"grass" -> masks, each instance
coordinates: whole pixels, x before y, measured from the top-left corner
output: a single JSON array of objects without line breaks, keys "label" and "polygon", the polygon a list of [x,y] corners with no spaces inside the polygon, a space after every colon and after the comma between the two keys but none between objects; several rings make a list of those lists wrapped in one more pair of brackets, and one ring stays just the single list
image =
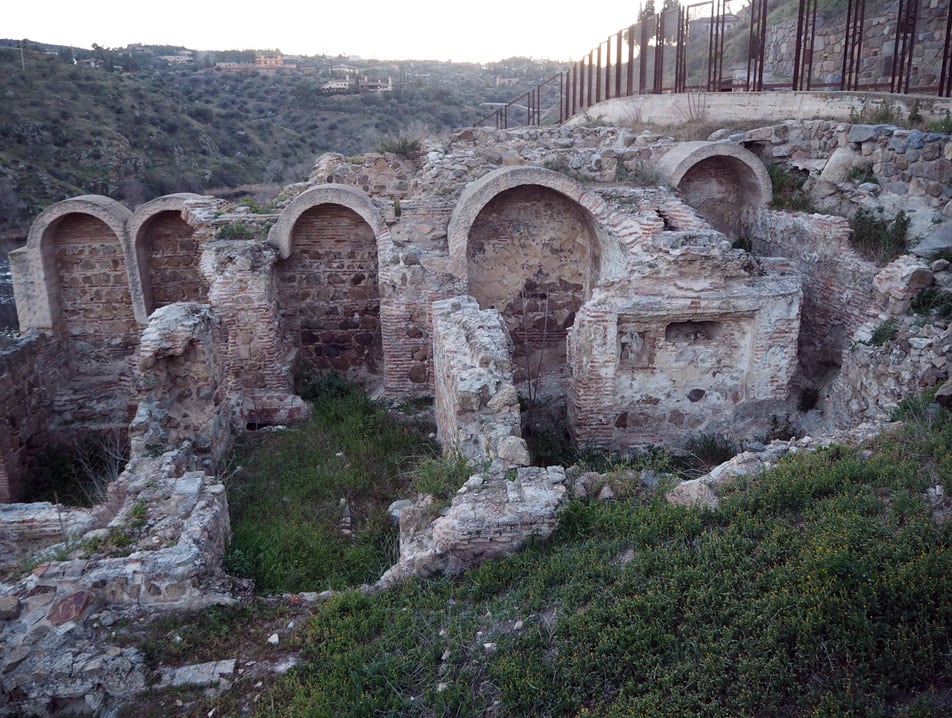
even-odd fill
[{"label": "grass", "polygon": [[911,418],[904,429],[873,442],[873,457],[861,461],[856,450],[838,446],[790,457],[768,474],[738,482],[716,511],[692,511],[653,499],[607,503],[572,502],[564,512],[559,530],[547,544],[534,544],[523,553],[472,568],[458,577],[409,582],[389,592],[369,595],[349,590],[320,607],[306,629],[303,664],[271,686],[271,705],[260,707],[257,716],[457,715],[822,716],[947,715],[952,705],[952,526],[935,520],[921,493],[939,478],[952,490],[952,417],[945,410],[928,421]]},{"label": "grass", "polygon": [[[304,379],[300,392],[313,401],[313,417],[307,424],[279,432],[258,432],[245,437],[233,461],[240,466],[229,486],[229,500],[234,538],[224,562],[228,571],[254,580],[258,591],[318,591],[373,582],[396,559],[397,533],[385,510],[391,501],[414,496],[417,492],[434,490],[439,467],[444,465],[427,435],[431,427],[398,420],[356,388],[332,376],[313,375]],[[346,499],[353,523],[351,537],[340,531],[341,499]],[[426,470],[416,473],[411,470],[426,459]],[[446,485],[452,472],[446,468],[440,476]],[[451,468],[456,460],[445,462]]]},{"label": "grass", "polygon": [[[952,413],[935,407],[929,393],[904,400],[893,417],[904,424],[861,447],[838,446],[791,455],[766,474],[742,479],[724,492],[718,510],[691,510],[664,502],[665,483],[619,494],[623,501],[574,501],[564,509],[557,533],[515,555],[476,566],[459,575],[410,581],[380,594],[348,589],[310,608],[258,598],[241,605],[157,618],[136,635],[151,665],[175,665],[234,656],[245,666],[298,654],[301,663],[285,675],[262,680],[252,671],[223,695],[186,703],[180,715],[331,716],[539,715],[660,716],[946,716],[952,709],[952,524],[935,512],[924,491],[938,484],[952,492]],[[248,482],[253,465],[263,479],[232,502],[277,524],[322,522],[318,506],[291,494],[282,463],[295,464],[297,472],[317,471],[318,462],[355,458],[354,441],[373,443],[387,421],[381,408],[335,378],[311,377],[302,390],[315,399],[315,427],[261,436],[238,480]],[[380,498],[400,482],[448,483],[401,467],[409,435],[396,428],[397,458],[372,460]],[[142,708],[142,715],[169,715],[180,696],[158,693]],[[673,467],[667,452],[645,452],[625,465]],[[337,488],[325,493],[334,510],[341,486],[369,483],[335,475],[323,479]],[[714,454],[727,445],[720,437],[702,436],[695,443],[699,453]],[[264,640],[272,630],[281,633],[280,649]],[[322,493],[312,479],[309,492]]]}]

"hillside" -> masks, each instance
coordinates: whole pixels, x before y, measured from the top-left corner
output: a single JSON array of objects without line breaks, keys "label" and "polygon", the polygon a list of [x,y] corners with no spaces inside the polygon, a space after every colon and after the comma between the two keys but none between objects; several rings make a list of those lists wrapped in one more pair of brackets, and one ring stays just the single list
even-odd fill
[{"label": "hillside", "polygon": [[[316,155],[327,150],[351,155],[376,148],[383,138],[436,133],[475,122],[487,113],[482,102],[506,101],[557,69],[553,64],[515,59],[487,66],[430,62],[384,62],[325,57],[295,58],[296,68],[269,70],[216,70],[215,62],[248,62],[253,52],[196,53],[182,48],[132,46],[122,50],[65,48],[28,42],[22,55],[17,41],[1,40],[0,45],[0,92],[5,104],[0,117],[0,236],[22,237],[35,215],[50,203],[83,193],[106,194],[133,206],[159,195],[179,191],[203,192],[250,183],[285,183],[305,178]],[[331,95],[322,87],[345,60],[365,80],[392,84],[392,92],[372,92],[355,89]],[[497,79],[517,78],[515,84],[497,84]]]}]

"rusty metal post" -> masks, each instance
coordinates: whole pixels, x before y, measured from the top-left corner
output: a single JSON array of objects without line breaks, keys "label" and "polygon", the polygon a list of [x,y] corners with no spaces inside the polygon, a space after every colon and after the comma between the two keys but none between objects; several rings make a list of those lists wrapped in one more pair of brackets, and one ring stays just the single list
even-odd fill
[{"label": "rusty metal post", "polygon": [[628,55],[627,78],[627,90],[626,95],[630,97],[633,93],[634,77],[634,46],[635,24],[628,27]]},{"label": "rusty metal post", "polygon": [[950,3],[945,38],[938,94],[947,97],[952,96],[952,3]]},{"label": "rusty metal post", "polygon": [[618,30],[616,37],[616,79],[615,96],[619,98],[622,94],[622,54],[623,30]]},{"label": "rusty metal post", "polygon": [[602,74],[601,70],[602,64],[602,46],[600,42],[597,48],[595,74],[595,100],[596,104],[600,102],[602,98]]},{"label": "rusty metal post", "polygon": [[862,56],[862,46],[864,33],[865,13],[865,0],[848,0],[845,34],[845,41],[841,75],[840,90],[854,90],[858,88]]},{"label": "rusty metal post", "polygon": [[678,5],[678,21],[676,44],[675,69],[675,84],[674,91],[677,93],[684,92],[686,84],[686,64],[687,60],[686,49],[687,28],[686,23],[686,7]]},{"label": "rusty metal post", "polygon": [[816,41],[816,24],[817,0],[800,0],[797,10],[797,45],[793,61],[793,90],[809,90],[813,82],[813,51]]},{"label": "rusty metal post", "polygon": [[605,54],[606,58],[605,71],[605,86],[604,99],[611,99],[611,84],[612,66],[611,56],[612,44],[612,38],[610,35],[606,41],[606,50]]},{"label": "rusty metal post", "polygon": [[747,91],[763,91],[763,81],[764,59],[766,34],[767,0],[752,0],[748,47],[748,55],[746,87]]},{"label": "rusty metal post", "polygon": [[588,101],[585,105],[585,107],[592,107],[592,57],[594,56],[594,52],[590,50],[588,54]]},{"label": "rusty metal post", "polygon": [[648,25],[646,17],[640,20],[641,29],[640,33],[639,64],[639,94],[645,94],[647,86],[647,52],[649,41]]},{"label": "rusty metal post", "polygon": [[655,15],[655,57],[653,77],[653,94],[660,94],[663,92],[664,50],[665,43],[664,39],[665,31],[665,12],[660,12]]},{"label": "rusty metal post", "polygon": [[708,90],[717,92],[721,90],[723,67],[724,41],[724,31],[726,7],[726,0],[712,0],[712,10],[708,51]]},{"label": "rusty metal post", "polygon": [[897,17],[897,24],[895,44],[891,73],[890,92],[908,93],[912,67],[912,59],[915,41],[916,23],[919,7],[919,0],[900,0]]}]

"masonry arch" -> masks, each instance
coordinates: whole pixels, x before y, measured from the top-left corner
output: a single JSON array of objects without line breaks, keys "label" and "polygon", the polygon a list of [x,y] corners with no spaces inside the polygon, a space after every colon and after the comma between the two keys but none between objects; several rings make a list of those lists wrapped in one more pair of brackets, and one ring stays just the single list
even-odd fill
[{"label": "masonry arch", "polygon": [[753,214],[770,203],[772,196],[771,182],[765,166],[755,154],[735,143],[696,141],[677,144],[658,161],[656,169],[668,184],[682,192],[686,202],[714,227],[729,236],[738,237],[745,236]]},{"label": "masonry arch", "polygon": [[207,302],[208,284],[199,267],[201,251],[194,227],[187,221],[188,201],[202,198],[192,193],[180,193],[160,197],[144,204],[135,211],[129,220],[127,236],[131,242],[126,254],[134,259],[134,274],[141,292],[132,291],[137,320],[144,324],[151,313],[159,307],[180,301]]},{"label": "masonry arch", "polygon": [[514,379],[531,396],[554,398],[564,396],[567,373],[565,348],[567,330],[574,323],[576,312],[590,297],[599,279],[603,244],[598,222],[586,204],[592,200],[583,188],[566,176],[540,168],[522,167],[494,171],[464,192],[449,225],[449,253],[455,271],[463,278],[469,294],[476,298],[482,308],[496,308],[502,315],[514,343],[513,366]]},{"label": "masonry arch", "polygon": [[297,359],[319,370],[333,370],[357,377],[382,374],[383,360],[378,272],[378,245],[389,238],[389,232],[379,213],[367,196],[355,189],[343,186],[325,186],[311,189],[298,196],[285,210],[269,234],[269,242],[277,247],[281,259],[275,266],[277,304],[285,342],[297,353]]},{"label": "masonry arch", "polygon": [[64,365],[64,381],[55,387],[55,402],[65,422],[73,421],[122,426],[130,420],[132,358],[138,342],[139,330],[133,309],[129,263],[124,251],[129,210],[109,197],[86,195],[62,201],[47,208],[33,223],[21,255],[11,265],[17,268],[14,280],[18,309],[28,307],[21,318],[21,328],[48,331],[59,340],[59,349]]},{"label": "masonry arch", "polygon": [[135,331],[127,263],[124,251],[126,224],[131,211],[108,196],[83,195],[56,203],[44,210],[31,225],[26,244],[12,266],[26,275],[14,279],[24,297],[17,297],[18,308],[28,308],[20,320],[22,330],[33,329],[76,335],[91,333],[106,336]]}]

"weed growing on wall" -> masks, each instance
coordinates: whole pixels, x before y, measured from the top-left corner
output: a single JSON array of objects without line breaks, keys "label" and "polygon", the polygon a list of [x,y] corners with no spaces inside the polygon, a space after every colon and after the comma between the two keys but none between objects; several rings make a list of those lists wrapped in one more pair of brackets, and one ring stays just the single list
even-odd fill
[{"label": "weed growing on wall", "polygon": [[773,187],[773,194],[770,207],[774,209],[808,212],[815,211],[807,193],[804,189],[804,184],[806,180],[806,175],[802,175],[779,164],[767,163],[766,167]]},{"label": "weed growing on wall", "polygon": [[128,437],[124,431],[108,430],[84,434],[69,442],[46,446],[34,459],[32,480],[26,483],[30,492],[22,499],[27,502],[46,501],[72,506],[92,507],[103,502],[106,498],[108,487],[117,479],[127,463],[129,454]]},{"label": "weed growing on wall", "polygon": [[724,495],[718,511],[698,511],[668,505],[657,497],[608,503],[576,501],[568,506],[552,539],[512,556],[474,567],[458,577],[411,581],[379,595],[347,591],[320,607],[308,627],[303,664],[274,683],[269,704],[259,704],[258,716],[365,715],[533,715],[744,716],[947,715],[952,706],[949,637],[952,633],[952,528],[936,520],[922,493],[940,477],[952,483],[952,416],[942,409],[870,444],[871,458],[842,445],[791,456],[765,475],[742,479]]},{"label": "weed growing on wall", "polygon": [[904,253],[906,248],[906,237],[909,225],[909,219],[901,210],[891,222],[883,219],[878,219],[865,210],[860,209],[850,221],[851,232],[850,243],[855,250],[867,259],[880,264],[885,264],[895,259]]}]

